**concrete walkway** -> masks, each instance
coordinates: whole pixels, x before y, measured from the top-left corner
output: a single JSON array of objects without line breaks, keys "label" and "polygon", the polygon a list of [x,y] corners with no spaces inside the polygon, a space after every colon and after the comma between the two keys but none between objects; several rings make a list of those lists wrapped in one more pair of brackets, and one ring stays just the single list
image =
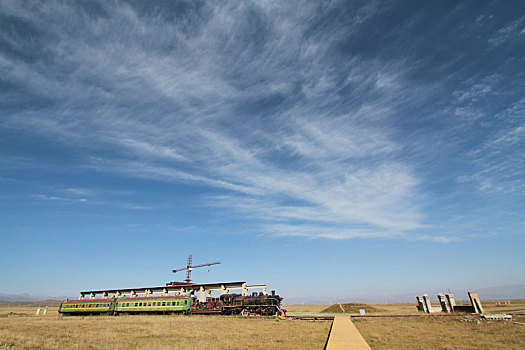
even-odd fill
[{"label": "concrete walkway", "polygon": [[347,349],[358,350],[369,350],[371,349],[359,332],[348,316],[336,316],[334,319],[326,347],[327,350]]}]

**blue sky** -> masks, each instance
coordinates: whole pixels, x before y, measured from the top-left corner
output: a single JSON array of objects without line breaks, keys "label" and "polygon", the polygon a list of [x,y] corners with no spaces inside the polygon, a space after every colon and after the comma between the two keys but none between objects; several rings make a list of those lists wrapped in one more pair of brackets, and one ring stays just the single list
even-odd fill
[{"label": "blue sky", "polygon": [[222,265],[194,271],[194,280],[204,282],[245,280],[251,283],[266,283],[286,298],[374,295],[430,289],[459,290],[525,283],[525,15],[525,5],[518,1],[397,1],[280,1],[74,1],[23,2],[6,0],[0,6],[0,292],[42,295],[76,295],[79,290],[158,285],[185,277],[171,274],[171,269],[184,266],[187,255],[193,254],[195,263],[221,260]]}]

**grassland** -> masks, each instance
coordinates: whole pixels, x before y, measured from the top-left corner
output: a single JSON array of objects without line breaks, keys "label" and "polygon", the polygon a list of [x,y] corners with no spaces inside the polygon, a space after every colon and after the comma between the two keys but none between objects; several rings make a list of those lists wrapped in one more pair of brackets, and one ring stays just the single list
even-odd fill
[{"label": "grassland", "polygon": [[374,314],[385,313],[385,310],[368,304],[358,303],[337,303],[339,304],[334,304],[328,307],[321,311],[321,313],[327,313],[331,314],[338,313],[342,313],[359,314],[360,310],[364,310],[368,314]]},{"label": "grassland", "polygon": [[[372,304],[350,303],[342,303],[346,313],[353,314],[359,314],[359,309],[365,308],[367,314],[400,314],[404,315],[409,314],[418,314],[415,301],[414,303],[384,303]],[[309,314],[334,313],[343,313],[340,307],[339,304],[326,305],[297,304],[295,305],[285,305],[285,307],[288,311],[289,314],[298,315]],[[482,303],[485,311],[492,312],[492,311],[497,312],[503,310],[508,310],[525,308],[525,299],[519,299],[515,300],[509,300],[510,304],[503,304],[503,301],[491,300],[483,300]],[[467,305],[471,302],[465,301],[457,301],[458,305]],[[432,303],[435,306],[439,306],[437,301]],[[326,309],[334,310],[332,312]]]},{"label": "grassland", "polygon": [[[322,349],[328,336],[331,321],[299,321],[258,318],[244,318],[213,316],[110,316],[58,317],[56,307],[50,307],[46,316],[34,316],[37,306],[46,304],[41,302],[32,304],[20,303],[9,303],[0,308],[0,348],[17,349],[174,349]],[[525,349],[525,326],[504,321],[493,321],[483,320],[478,317],[464,314],[451,316],[395,317],[353,318],[353,322],[373,349]],[[347,303],[342,305],[350,313],[357,313],[362,307],[369,313],[403,314],[407,315],[416,313],[415,303],[395,304],[365,304]],[[327,305],[285,305],[291,314],[317,314],[331,306]],[[509,305],[500,305],[495,301],[482,301],[486,311],[525,308],[525,300],[514,301]],[[514,321],[525,323],[524,312],[513,313]],[[333,304],[334,309],[340,308],[339,304]]]},{"label": "grassland", "polygon": [[331,323],[327,321],[321,322],[309,322],[259,318],[244,318],[213,316],[108,316],[58,317],[56,308],[50,308],[46,316],[34,316],[36,307],[0,307],[0,348],[25,349],[206,349],[323,349]]},{"label": "grassland", "polygon": [[[481,320],[477,317],[467,316],[438,317],[432,316],[419,317],[377,318],[354,318],[353,322],[373,350],[391,349],[445,349],[450,350],[455,349],[525,349],[525,326],[504,321],[493,321]],[[515,316],[516,321],[522,320],[522,316]]]}]

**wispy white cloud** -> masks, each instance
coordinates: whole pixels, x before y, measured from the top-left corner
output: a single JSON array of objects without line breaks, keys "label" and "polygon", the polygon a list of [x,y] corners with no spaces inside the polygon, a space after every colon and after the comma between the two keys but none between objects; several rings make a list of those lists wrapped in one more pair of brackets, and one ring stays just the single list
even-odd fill
[{"label": "wispy white cloud", "polygon": [[[454,132],[466,128],[487,114],[479,102],[498,94],[494,86],[502,76],[494,74],[483,79],[471,79],[449,91],[452,100],[445,113],[465,117],[439,132],[426,127],[408,129],[402,124],[431,124],[437,118],[435,114],[419,110],[444,87],[411,78],[413,66],[419,63],[409,55],[386,57],[354,53],[352,40],[381,9],[374,1],[362,7],[329,31],[320,30],[316,22],[319,12],[331,13],[331,4],[225,2],[219,5],[204,4],[203,8],[171,21],[162,15],[146,16],[128,3],[100,2],[101,11],[112,15],[90,16],[69,3],[51,2],[29,9],[25,5],[8,1],[1,5],[4,12],[24,19],[49,38],[41,48],[50,61],[23,62],[0,51],[0,63],[5,79],[21,87],[27,94],[43,100],[44,107],[16,110],[4,118],[3,127],[12,130],[38,133],[61,144],[86,150],[74,166],[81,169],[162,181],[190,183],[222,190],[222,195],[208,197],[212,204],[258,219],[266,233],[335,239],[384,237],[448,242],[455,238],[429,234],[424,201],[429,194],[421,192],[423,166],[434,161]],[[488,143],[485,148],[506,149],[523,134],[517,126]],[[64,189],[63,193],[96,201],[98,191],[80,187]],[[66,200],[67,196],[36,195],[35,199]],[[484,186],[501,186],[501,180],[491,177]],[[510,35],[520,29],[519,23],[500,34]],[[407,141],[399,134],[425,134]],[[124,204],[130,208],[149,209],[149,205]],[[12,38],[8,38],[13,46],[21,45]],[[492,167],[504,166],[496,161]]]},{"label": "wispy white cloud", "polygon": [[41,200],[61,201],[80,202],[86,202],[89,201],[85,198],[69,198],[65,197],[51,196],[43,194],[34,194],[30,197]]},{"label": "wispy white cloud", "polygon": [[525,160],[523,156],[523,149],[525,149],[525,120],[523,116],[525,112],[525,98],[507,107],[504,111],[495,116],[495,120],[498,124],[498,129],[491,137],[486,140],[478,147],[469,152],[469,156],[474,166],[473,173],[458,177],[458,182],[463,183],[476,183],[480,191],[523,194],[525,189],[525,183],[523,179],[525,168]]},{"label": "wispy white cloud", "polygon": [[521,35],[525,30],[525,16],[515,20],[505,25],[496,32],[493,36],[488,39],[488,43],[494,46],[500,45],[511,39]]}]

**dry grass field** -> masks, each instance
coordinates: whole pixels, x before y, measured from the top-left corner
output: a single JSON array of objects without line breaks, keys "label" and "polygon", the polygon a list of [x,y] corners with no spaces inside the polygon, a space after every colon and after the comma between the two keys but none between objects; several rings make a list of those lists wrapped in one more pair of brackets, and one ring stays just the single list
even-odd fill
[{"label": "dry grass field", "polygon": [[[354,318],[353,322],[373,350],[390,349],[427,349],[431,350],[438,349],[454,350],[463,349],[525,349],[525,326],[504,321],[495,321],[481,320],[477,317],[467,316],[440,317],[427,316],[421,317],[373,318]],[[525,322],[525,317],[515,316],[516,321]]]},{"label": "dry grass field", "polygon": [[[368,314],[418,314],[415,301],[411,303],[384,303],[370,304],[348,303],[343,303],[341,304],[347,313],[359,314],[359,309],[364,308]],[[334,313],[342,313],[342,310],[338,307],[339,304],[327,305],[295,304],[297,305],[285,305],[285,308],[288,310],[288,314],[297,315],[312,314],[331,313],[325,309],[334,308]],[[511,304],[503,304],[503,301],[487,300],[482,300],[482,304],[485,310],[489,312],[496,311],[518,309],[525,308],[525,299],[507,301]],[[471,303],[466,301],[457,301],[458,305],[467,305]],[[437,300],[431,303],[435,306],[439,306]],[[351,306],[345,309],[345,305]]]},{"label": "dry grass field", "polygon": [[213,316],[151,316],[147,315],[135,316],[107,316],[59,317],[55,308],[50,308],[46,316],[34,316],[36,308],[0,307],[0,348],[15,349],[195,349],[322,349],[326,341],[331,322],[309,322],[259,318],[244,318]]},{"label": "dry grass field", "polygon": [[[244,318],[213,316],[105,316],[65,317],[57,316],[57,307],[50,307],[46,316],[35,316],[36,307],[47,303],[8,303],[0,307],[0,349],[173,349],[322,349],[326,341],[331,321],[298,321],[261,318]],[[394,317],[354,318],[353,322],[373,349],[525,349],[525,326],[504,321],[488,321],[469,315],[452,316]],[[399,304],[368,304],[364,306],[374,313],[397,314],[416,314],[415,303]],[[285,305],[290,314],[318,314],[331,305]],[[487,311],[525,308],[525,300],[512,301],[510,305],[498,305],[496,301],[483,301],[483,305]],[[525,323],[525,312],[513,313],[514,321]],[[353,313],[363,304],[341,304]]]}]

